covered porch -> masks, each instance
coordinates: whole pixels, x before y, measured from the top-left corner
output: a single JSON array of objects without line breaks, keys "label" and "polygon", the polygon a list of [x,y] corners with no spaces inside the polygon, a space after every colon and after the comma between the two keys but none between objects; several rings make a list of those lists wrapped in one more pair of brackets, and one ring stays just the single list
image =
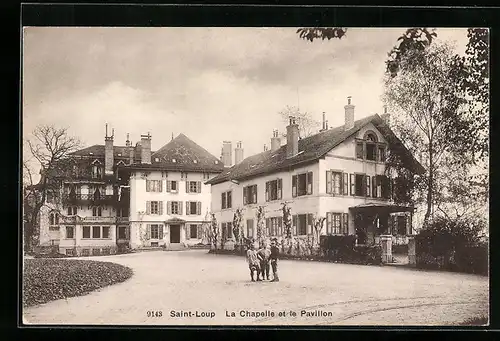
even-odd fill
[{"label": "covered porch", "polygon": [[415,207],[391,204],[382,204],[368,203],[350,207],[349,210],[353,218],[355,231],[358,245],[371,245],[378,244],[380,235],[393,235],[393,244],[407,244],[407,236],[412,234],[412,218]]}]

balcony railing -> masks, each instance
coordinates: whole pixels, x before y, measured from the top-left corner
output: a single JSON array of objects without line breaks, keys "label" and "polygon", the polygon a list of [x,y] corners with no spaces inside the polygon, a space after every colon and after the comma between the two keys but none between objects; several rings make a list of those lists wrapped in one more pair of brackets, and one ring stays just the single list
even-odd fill
[{"label": "balcony railing", "polygon": [[118,196],[114,194],[108,195],[98,194],[100,195],[92,194],[63,194],[63,202],[68,203],[86,203],[103,204],[107,204],[118,201]]},{"label": "balcony railing", "polygon": [[129,222],[129,217],[116,217],[116,221],[120,223]]},{"label": "balcony railing", "polygon": [[110,223],[114,223],[117,222],[122,223],[129,222],[129,218],[127,217],[102,216],[92,216],[88,217],[72,216],[62,216],[60,217],[62,225],[63,224],[80,223],[91,222]]}]

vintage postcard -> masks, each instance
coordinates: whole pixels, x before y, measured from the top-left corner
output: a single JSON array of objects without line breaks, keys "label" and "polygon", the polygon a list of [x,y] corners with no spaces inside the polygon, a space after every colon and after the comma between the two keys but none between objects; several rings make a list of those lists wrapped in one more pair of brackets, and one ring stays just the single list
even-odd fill
[{"label": "vintage postcard", "polygon": [[112,325],[377,326],[436,326],[489,325],[488,231],[489,85],[489,30],[482,28],[222,27],[26,27],[22,33],[23,205],[22,322],[26,325]]}]

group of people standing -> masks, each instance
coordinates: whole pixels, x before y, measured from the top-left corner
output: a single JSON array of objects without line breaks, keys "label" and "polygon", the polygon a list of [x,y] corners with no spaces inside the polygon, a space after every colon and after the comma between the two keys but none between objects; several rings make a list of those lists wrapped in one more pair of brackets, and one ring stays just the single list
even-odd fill
[{"label": "group of people standing", "polygon": [[[271,281],[271,282],[275,282],[279,281],[278,270],[278,258],[279,250],[276,244],[276,239],[273,239],[269,248],[266,242],[260,244],[260,248],[256,251],[253,243],[249,244],[249,248],[247,251],[247,261],[249,266],[251,278],[251,282],[257,281],[261,281],[266,279]],[[273,278],[274,279],[270,280],[269,276],[270,268],[270,264],[273,272]],[[256,274],[256,279],[254,278],[254,274]]]}]

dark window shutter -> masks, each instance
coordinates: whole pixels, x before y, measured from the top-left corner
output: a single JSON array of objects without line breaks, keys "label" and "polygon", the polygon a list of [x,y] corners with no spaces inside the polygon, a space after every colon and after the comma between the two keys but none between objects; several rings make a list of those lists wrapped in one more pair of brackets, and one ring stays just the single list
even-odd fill
[{"label": "dark window shutter", "polygon": [[148,216],[151,212],[151,203],[152,202],[148,201],[146,203],[146,214],[148,214]]},{"label": "dark window shutter", "polygon": [[225,209],[226,207],[226,193],[224,192],[225,193],[221,193],[221,209]]},{"label": "dark window shutter", "polygon": [[201,193],[201,181],[198,181],[197,184],[197,193]]},{"label": "dark window shutter", "polygon": [[163,239],[163,225],[159,225],[159,239]]},{"label": "dark window shutter", "polygon": [[185,181],[186,187],[186,193],[190,193],[189,181]]},{"label": "dark window shutter", "polygon": [[184,214],[189,215],[191,214],[190,209],[190,202],[188,201],[186,201],[186,211],[185,211],[186,213]]},{"label": "dark window shutter", "polygon": [[332,172],[330,171],[326,171],[326,193],[332,193]]},{"label": "dark window shutter", "polygon": [[197,228],[197,237],[198,239],[202,238],[202,225],[198,225]]},{"label": "dark window shutter", "polygon": [[163,215],[163,201],[158,201],[159,213],[159,215]]},{"label": "dark window shutter", "polygon": [[277,183],[278,189],[278,194],[277,192],[278,199],[282,199],[282,179],[280,179],[282,178],[278,179]]},{"label": "dark window shutter", "polygon": [[293,175],[292,178],[292,197],[296,197],[297,195],[297,175]]},{"label": "dark window shutter", "polygon": [[167,192],[171,192],[171,181],[167,180],[166,182],[167,186],[167,189],[166,187]]},{"label": "dark window shutter", "polygon": [[270,234],[271,223],[271,219],[270,218],[266,218],[266,236],[269,236]]},{"label": "dark window shutter", "polygon": [[188,241],[191,237],[191,225],[187,224],[185,229],[186,231],[186,239],[188,239]]},{"label": "dark window shutter", "polygon": [[350,174],[350,195],[353,196],[355,195],[355,176],[354,174]]},{"label": "dark window shutter", "polygon": [[201,215],[201,202],[197,202],[197,215]]},{"label": "dark window shutter", "polygon": [[265,187],[265,201],[268,202],[269,200],[269,192],[270,182],[266,182]]},{"label": "dark window shutter", "polygon": [[377,175],[374,175],[372,178],[372,197],[377,198]]},{"label": "dark window shutter", "polygon": [[331,212],[327,212],[326,215],[326,233],[327,235],[331,233],[332,231],[331,227],[332,221],[332,214]]},{"label": "dark window shutter", "polygon": [[232,208],[232,191],[228,191],[230,192],[227,192],[227,208]]},{"label": "dark window shutter", "polygon": [[348,213],[343,213],[343,233],[346,235],[350,234],[349,233],[349,228],[348,217]]},{"label": "dark window shutter", "polygon": [[307,217],[307,234],[312,234],[313,232],[313,224],[314,224],[313,220],[313,216],[312,214],[308,214]]},{"label": "dark window shutter", "polygon": [[371,177],[367,175],[366,178],[366,196],[369,197],[371,196]]},{"label": "dark window shutter", "polygon": [[163,180],[160,180],[159,183],[159,191],[162,192],[163,192]]},{"label": "dark window shutter", "polygon": [[345,195],[349,195],[349,177],[348,173],[343,173],[343,194]]},{"label": "dark window shutter", "polygon": [[147,224],[146,231],[146,240],[149,240],[151,235],[151,225],[149,224]]},{"label": "dark window shutter", "polygon": [[307,194],[312,194],[313,192],[313,172],[308,172],[307,175]]},{"label": "dark window shutter", "polygon": [[366,196],[366,192],[367,188],[366,183],[366,175],[364,175],[360,177],[362,183],[361,186],[361,195]]},{"label": "dark window shutter", "polygon": [[150,192],[150,181],[148,180],[146,180],[146,192]]},{"label": "dark window shutter", "polygon": [[243,190],[243,204],[246,205],[247,203],[247,197],[248,187],[244,187]]},{"label": "dark window shutter", "polygon": [[171,201],[167,201],[166,206],[167,204],[167,214],[170,215],[171,213]]},{"label": "dark window shutter", "polygon": [[183,210],[182,201],[179,201],[178,204],[179,211],[179,215],[183,215]]},{"label": "dark window shutter", "polygon": [[253,192],[252,190],[252,201],[253,203],[257,203],[257,185],[253,185],[252,188]]}]

